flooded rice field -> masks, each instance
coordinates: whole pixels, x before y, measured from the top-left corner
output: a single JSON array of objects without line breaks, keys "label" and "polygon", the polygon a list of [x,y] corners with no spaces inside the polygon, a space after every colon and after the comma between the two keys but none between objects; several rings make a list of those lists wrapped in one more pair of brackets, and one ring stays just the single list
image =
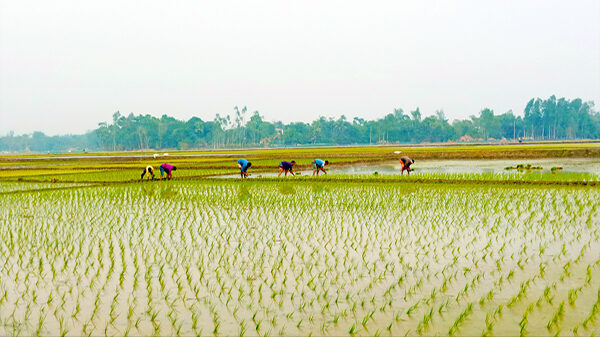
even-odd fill
[{"label": "flooded rice field", "polygon": [[[520,164],[542,167],[542,170],[535,170],[535,172],[551,172],[552,167],[563,167],[559,172],[572,173],[588,173],[600,175],[600,161],[596,158],[547,158],[545,159],[526,159],[504,160],[418,160],[410,167],[415,170],[410,174],[413,175],[435,173],[476,173],[514,173],[519,171],[513,170],[505,170],[505,168],[510,166],[514,167]],[[390,161],[388,162],[375,162],[371,164],[367,164],[361,163],[339,167],[329,167],[327,172],[333,174],[370,175],[375,173],[383,175],[396,175],[401,173],[401,164],[397,161]],[[272,172],[251,173],[251,177],[274,177],[278,175],[278,168],[274,167]],[[240,178],[239,174],[222,175],[218,178]],[[300,175],[312,175],[312,170],[299,170]]]},{"label": "flooded rice field", "polygon": [[[410,167],[414,169],[413,174],[424,173],[490,173],[513,172],[505,170],[506,167],[514,167],[520,164],[542,167],[542,172],[550,172],[552,167],[562,167],[562,172],[571,172],[600,174],[600,161],[596,158],[589,159],[581,158],[547,158],[545,159],[526,159],[504,160],[421,160],[417,161]],[[372,165],[359,165],[330,170],[332,173],[353,174],[370,174],[377,172],[380,174],[398,174],[401,170],[401,166],[399,162],[388,162],[384,163],[376,163]]]},{"label": "flooded rice field", "polygon": [[133,184],[23,193],[0,194],[0,335],[186,335],[333,335],[591,335],[598,332],[600,319],[600,189],[589,187],[415,185],[318,182],[174,181],[167,184]]},{"label": "flooded rice field", "polygon": [[[542,167],[542,171],[550,172],[552,167],[563,167],[562,172],[582,172],[600,174],[600,160],[594,158],[590,159],[580,158],[547,158],[545,159],[488,160],[421,160],[417,161],[410,167],[414,169],[414,173],[490,173],[511,172],[504,169],[510,166],[515,166],[522,164]],[[357,174],[370,174],[376,171],[380,174],[397,174],[401,171],[402,167],[399,162],[388,162],[386,163],[367,165],[360,165],[331,170],[332,173]]]}]

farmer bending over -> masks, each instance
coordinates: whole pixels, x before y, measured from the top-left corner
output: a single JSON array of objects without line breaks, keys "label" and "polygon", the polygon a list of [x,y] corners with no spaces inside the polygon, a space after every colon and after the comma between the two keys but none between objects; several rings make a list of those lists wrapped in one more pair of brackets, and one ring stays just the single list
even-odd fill
[{"label": "farmer bending over", "polygon": [[326,169],[325,171],[324,166],[329,164],[330,163],[326,160],[324,161],[320,159],[315,159],[312,163],[313,172],[313,176],[316,174],[318,177],[319,171],[321,171],[325,174],[327,174]]},{"label": "farmer bending over", "polygon": [[174,166],[170,164],[166,163],[165,163],[160,166],[161,180],[163,179],[163,175],[166,171],[166,179],[172,179],[172,171],[174,171],[178,169]]},{"label": "farmer bending over", "polygon": [[241,174],[241,178],[246,178],[248,177],[248,173],[247,171],[249,167],[251,167],[252,163],[245,159],[239,159],[237,162],[238,166],[240,169]]},{"label": "farmer bending over", "polygon": [[279,166],[280,172],[279,170],[278,178],[285,170],[285,176],[287,176],[288,172],[292,174],[293,175],[295,175],[293,171],[293,166],[295,165],[295,161],[290,161],[292,162],[287,161],[284,161],[280,162]]},{"label": "farmer bending over", "polygon": [[142,181],[144,177],[147,173],[148,180],[152,179],[153,181],[155,177],[155,176],[153,167],[150,165],[148,165],[143,171],[141,175],[141,179]]},{"label": "farmer bending over", "polygon": [[414,163],[414,160],[406,156],[402,156],[400,159],[400,162],[402,166],[402,175],[405,170],[409,173],[407,174],[410,175],[411,170],[410,166]]}]

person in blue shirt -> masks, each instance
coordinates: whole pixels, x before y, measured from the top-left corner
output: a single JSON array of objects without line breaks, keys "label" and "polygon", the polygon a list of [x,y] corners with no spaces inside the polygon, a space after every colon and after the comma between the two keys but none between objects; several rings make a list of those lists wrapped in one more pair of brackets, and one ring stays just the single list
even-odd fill
[{"label": "person in blue shirt", "polygon": [[280,162],[279,166],[280,172],[279,170],[278,178],[285,170],[285,176],[287,176],[288,172],[292,174],[293,175],[295,175],[293,171],[293,166],[294,166],[296,162],[294,161],[288,162],[290,161],[284,161]]},{"label": "person in blue shirt", "polygon": [[250,168],[252,164],[248,160],[244,159],[239,159],[237,162],[238,166],[240,169],[241,174],[241,178],[247,178],[248,176],[248,171],[247,173],[248,168]]},{"label": "person in blue shirt", "polygon": [[330,163],[326,160],[324,161],[320,159],[315,159],[312,163],[313,172],[313,176],[316,174],[318,177],[319,171],[321,171],[325,174],[327,174],[326,169],[325,171],[324,166],[329,164]]}]

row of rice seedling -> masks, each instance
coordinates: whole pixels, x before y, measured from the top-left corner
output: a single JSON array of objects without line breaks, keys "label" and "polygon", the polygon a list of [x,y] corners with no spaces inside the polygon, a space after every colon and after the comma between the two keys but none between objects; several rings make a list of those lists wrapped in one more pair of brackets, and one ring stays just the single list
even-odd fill
[{"label": "row of rice seedling", "polygon": [[[75,173],[72,171],[66,171],[59,173],[44,171],[36,171],[38,174],[27,174],[29,171],[24,171],[26,174],[21,176],[14,175],[6,180],[18,181],[61,182],[103,182],[107,183],[114,182],[126,182],[139,181],[142,170],[132,169],[123,169],[121,170],[87,171],[82,171]],[[231,174],[236,172],[236,168],[231,167],[222,169],[181,169],[176,172],[176,177],[180,179],[186,179],[194,177],[205,177],[226,174]],[[160,179],[160,173],[155,171],[155,177]]]},{"label": "row of rice seedling", "polygon": [[365,174],[358,175],[342,174],[332,174],[322,178],[346,180],[357,179],[363,180],[370,179],[376,179],[413,180],[444,180],[467,181],[515,181],[552,182],[556,181],[575,182],[596,182],[600,181],[600,176],[592,173],[564,172],[557,174],[543,172],[532,172],[530,173],[438,173],[414,173],[410,175],[381,175],[373,174],[369,175]]},{"label": "row of rice seedling", "polygon": [[[304,181],[313,181],[317,180],[322,182],[355,183],[383,182],[388,183],[400,182],[405,183],[442,183],[465,184],[471,183],[478,184],[524,184],[547,185],[588,185],[593,186],[600,185],[600,178],[597,174],[565,172],[560,174],[535,174],[531,175],[509,174],[479,173],[432,173],[404,175],[331,174],[314,177],[298,175],[293,177],[286,177],[282,179],[293,179],[297,182]],[[272,175],[262,175],[263,170],[258,172],[253,176],[254,180],[265,181],[281,181],[282,178]],[[230,178],[238,177],[231,174]]]},{"label": "row of rice seedling", "polygon": [[143,158],[135,157],[114,159],[109,157],[105,158],[101,157],[89,159],[76,158],[72,159],[23,160],[2,161],[0,158],[0,169],[7,170],[29,169],[40,170],[91,169],[91,170],[124,169],[142,168],[148,165],[155,165],[156,167],[165,162],[169,162],[182,167],[199,167],[220,165],[227,164],[235,166],[235,158],[211,157],[202,157],[194,158],[170,156],[172,157],[150,158]]},{"label": "row of rice seedling", "polygon": [[[340,182],[374,182],[378,181],[389,182],[439,182],[444,183],[448,182],[461,183],[526,183],[545,184],[564,183],[571,184],[596,185],[600,183],[600,178],[597,174],[565,172],[560,174],[542,173],[523,174],[489,173],[430,173],[406,175],[359,175],[335,174],[323,175],[319,177],[301,176],[293,177],[297,180],[314,180]],[[43,170],[18,170],[0,173],[5,173],[4,177],[5,181],[69,182],[130,182],[138,180],[141,171],[134,169],[122,169],[118,170],[107,170],[99,171],[81,170],[75,173],[71,169],[58,172]],[[224,167],[222,168],[200,168],[196,169],[182,168],[175,173],[175,178],[181,180],[228,175],[235,178],[236,168],[232,167]],[[262,173],[268,173],[270,169],[257,167],[253,170],[254,178],[261,180],[280,180],[275,177],[262,176]],[[156,173],[156,178],[160,175]]]},{"label": "row of rice seedling", "polygon": [[67,169],[48,171],[49,170],[40,169],[30,170],[21,169],[17,170],[0,170],[0,178],[3,180],[15,180],[19,178],[31,178],[39,176],[48,175],[50,172],[54,175],[64,175],[81,174],[83,175],[95,172],[101,172],[101,170],[92,170],[94,171],[86,170],[81,170]]},{"label": "row of rice seedling", "polygon": [[72,188],[85,186],[88,184],[78,184],[68,183],[64,184],[58,183],[32,183],[26,182],[0,181],[0,194],[5,193],[27,192],[31,191],[40,190],[54,189],[59,188]]},{"label": "row of rice seedling", "polygon": [[341,184],[334,182],[175,181],[165,184],[132,184],[16,194],[0,194],[0,281],[0,335],[237,335],[506,335],[591,334],[600,327],[598,317],[600,277],[600,190],[587,187],[535,187],[380,184]]}]

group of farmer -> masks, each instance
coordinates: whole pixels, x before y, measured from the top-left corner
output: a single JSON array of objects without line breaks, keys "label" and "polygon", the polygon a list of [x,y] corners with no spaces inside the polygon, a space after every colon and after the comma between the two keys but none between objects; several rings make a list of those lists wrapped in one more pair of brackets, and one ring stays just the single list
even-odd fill
[{"label": "group of farmer", "polygon": [[[176,171],[177,170],[176,166],[166,163],[160,165],[159,170],[160,168],[160,177],[161,181],[166,173],[166,179],[169,179],[168,180],[172,178],[172,171]],[[141,175],[141,179],[142,181],[145,175],[149,179],[155,179],[154,168],[150,165],[148,165],[143,171]]]},{"label": "group of farmer", "polygon": [[[291,161],[281,161],[279,164],[279,171],[278,178],[283,172],[286,177],[288,173],[295,176],[294,167],[297,163],[293,160]],[[324,167],[330,164],[328,160],[314,159],[312,162],[313,175],[319,175],[319,172],[327,173]],[[248,170],[252,165],[252,163],[246,159],[243,158],[236,161],[240,171],[241,178],[248,178]],[[167,163],[160,165],[160,179],[162,180],[165,173],[167,181],[172,178],[172,171],[177,171],[176,167]],[[406,169],[409,175],[411,171],[410,167],[414,162],[414,160],[404,156],[399,159],[402,167],[402,175]],[[141,179],[142,181],[146,175],[148,179],[155,179],[154,169],[149,164],[143,171],[141,175]]]},{"label": "group of farmer", "polygon": [[[293,159],[292,161],[283,161],[279,163],[279,171],[278,178],[284,172],[286,177],[288,173],[295,175],[293,170],[296,163]],[[324,161],[320,159],[316,159],[312,161],[313,175],[318,175],[320,170],[325,174],[327,174],[326,169],[325,171],[324,166],[329,164],[329,161],[326,160]],[[237,161],[238,166],[240,170],[241,178],[248,178],[248,169],[253,165],[247,160],[242,158]]]}]

